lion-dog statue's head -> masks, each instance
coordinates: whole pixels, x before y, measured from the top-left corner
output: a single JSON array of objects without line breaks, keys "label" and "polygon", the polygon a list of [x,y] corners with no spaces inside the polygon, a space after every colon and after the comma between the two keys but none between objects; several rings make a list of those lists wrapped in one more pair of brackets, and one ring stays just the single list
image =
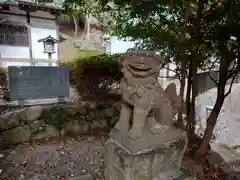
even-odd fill
[{"label": "lion-dog statue's head", "polygon": [[134,78],[134,79],[138,78],[142,79],[150,77],[154,77],[157,78],[159,71],[160,68],[163,61],[161,57],[158,55],[152,52],[148,51],[141,51],[137,50],[139,51],[129,52],[125,53],[120,56],[119,61],[119,62],[122,67],[122,71],[126,79],[130,78]]}]

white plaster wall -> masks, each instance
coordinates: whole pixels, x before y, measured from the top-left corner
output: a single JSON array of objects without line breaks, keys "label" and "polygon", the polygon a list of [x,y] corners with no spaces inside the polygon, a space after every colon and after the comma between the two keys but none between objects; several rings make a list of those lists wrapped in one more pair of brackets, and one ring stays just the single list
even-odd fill
[{"label": "white plaster wall", "polygon": [[[32,12],[31,11],[30,16],[36,16],[30,18],[30,24],[27,24],[26,20],[27,21],[26,17],[6,14],[1,14],[1,18],[3,18],[9,21],[11,21],[17,24],[25,25],[29,27],[30,27],[31,33],[32,51],[33,55],[33,59],[48,59],[48,55],[43,53],[43,43],[38,43],[38,40],[46,37],[50,35],[58,40],[56,26],[55,17],[47,12],[38,11],[36,12]],[[0,45],[0,58],[2,62],[5,61],[4,58],[14,58],[29,59],[30,61],[30,56],[29,47],[10,46],[6,45]],[[10,7],[11,13],[14,13],[21,14],[25,15],[27,13],[24,11],[18,9],[20,8],[13,6]],[[56,53],[52,55],[53,62],[54,62],[59,59],[58,58],[58,46],[56,43],[55,48]],[[15,62],[5,62],[1,64],[10,64],[14,65]],[[38,16],[47,18],[49,19],[40,19],[35,17]],[[16,62],[16,65],[20,64]]]},{"label": "white plaster wall", "polygon": [[[173,82],[175,83],[177,87],[177,89],[178,93],[180,89],[180,85],[179,80],[171,78],[175,76],[175,73],[174,72],[169,70],[170,69],[175,70],[176,66],[175,64],[171,63],[170,63],[168,67],[166,66],[168,68],[163,67],[165,68],[160,69],[159,74],[159,79],[158,77],[159,82],[163,87],[164,88],[168,87],[166,86]],[[168,70],[168,74],[167,72]]]},{"label": "white plaster wall", "polygon": [[[174,63],[170,63],[168,68],[170,69],[168,69],[169,73],[168,73],[170,77],[172,77],[176,75],[176,73],[174,72],[177,67]],[[167,70],[167,69],[166,68],[166,70]],[[171,71],[172,70],[174,71]]]},{"label": "white plaster wall", "polygon": [[[217,125],[215,126],[214,133],[217,142],[220,143],[232,146],[239,145],[240,145],[240,110],[239,112],[240,106],[240,84],[234,84],[232,88],[232,92],[225,100],[222,109],[218,118]],[[200,95],[196,98],[196,113],[197,127],[201,127],[198,129],[198,133],[203,133],[206,126],[206,120],[208,117],[215,103],[217,94],[217,89],[214,88]],[[229,84],[226,88],[226,92],[228,90],[229,86]],[[211,110],[207,111],[207,108]]]},{"label": "white plaster wall", "polygon": [[[34,27],[31,27],[31,33],[32,47],[32,51],[33,59],[48,59],[48,55],[45,53],[43,53],[44,49],[43,47],[43,43],[39,43],[38,40],[44,38],[45,38],[50,35],[54,38],[58,39],[57,34],[57,33],[56,29],[50,29]],[[58,58],[58,51],[57,44],[55,44],[55,53],[51,55],[53,60],[57,60]]]},{"label": "white plaster wall", "polygon": [[17,62],[2,62],[2,67],[7,68],[9,66],[30,66],[30,63],[26,62],[19,62],[15,61]]},{"label": "white plaster wall", "polygon": [[[43,47],[43,43],[39,43],[38,40],[46,37],[50,35],[55,38],[58,39],[56,29],[49,29],[43,28],[31,27],[31,35],[32,47],[32,51],[33,59],[48,59],[48,55],[42,52],[44,51]],[[29,47],[10,46],[4,45],[0,45],[0,58],[4,59],[5,58],[19,58],[30,59]],[[52,55],[52,59],[54,60],[58,60],[58,44],[55,44],[55,51],[57,51],[53,54]]]},{"label": "white plaster wall", "polygon": [[[0,58],[28,58],[30,57],[29,52],[29,48],[27,47],[21,47],[13,46],[1,45],[0,43]],[[1,18],[6,19],[6,20],[16,22],[18,24],[24,25],[26,22],[26,17],[21,16],[17,16],[5,14],[0,14]],[[19,10],[19,8],[15,7],[10,7],[10,10],[15,13],[22,14],[27,14],[23,11]],[[2,12],[4,12],[3,10]],[[8,10],[7,12],[9,12]]]},{"label": "white plaster wall", "polygon": [[4,59],[5,58],[23,58],[28,59],[30,58],[29,47],[24,47],[14,46],[0,45],[0,58]]}]

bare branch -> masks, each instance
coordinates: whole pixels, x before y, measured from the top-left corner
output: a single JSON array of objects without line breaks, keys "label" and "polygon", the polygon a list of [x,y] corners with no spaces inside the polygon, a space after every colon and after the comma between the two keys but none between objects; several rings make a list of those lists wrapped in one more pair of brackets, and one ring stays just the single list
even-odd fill
[{"label": "bare branch", "polygon": [[208,74],[209,78],[215,83],[216,86],[218,84],[217,80],[215,80],[211,75],[209,70]]},{"label": "bare branch", "polygon": [[207,72],[210,79],[217,85],[218,84],[217,80],[214,79],[210,73],[211,73],[215,63],[217,62],[218,58],[215,58],[217,59],[213,62],[212,63],[212,64],[208,72]]},{"label": "bare branch", "polygon": [[215,63],[220,59],[216,58],[212,63],[211,67],[210,67],[209,71],[212,71],[212,68],[213,70]]},{"label": "bare branch", "polygon": [[236,71],[231,80],[230,86],[228,91],[224,96],[225,99],[231,92],[234,81],[238,73]]},{"label": "bare branch", "polygon": [[235,75],[237,71],[237,68],[235,68],[233,69],[228,71],[228,73],[226,77],[226,81]]},{"label": "bare branch", "polygon": [[179,77],[177,76],[158,76],[158,78],[162,78],[175,79],[179,79]]},{"label": "bare branch", "polygon": [[166,69],[177,74],[177,71],[169,68],[167,67],[163,67]]},{"label": "bare branch", "polygon": [[231,78],[233,75],[238,73],[239,71],[240,73],[240,58],[238,58],[238,60],[236,62],[235,68],[234,66],[231,70],[228,71],[227,80]]}]

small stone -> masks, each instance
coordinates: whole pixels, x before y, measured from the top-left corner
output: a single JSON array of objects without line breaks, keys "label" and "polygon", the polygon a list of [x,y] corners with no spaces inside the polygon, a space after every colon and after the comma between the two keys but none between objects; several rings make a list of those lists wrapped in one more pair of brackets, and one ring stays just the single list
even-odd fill
[{"label": "small stone", "polygon": [[93,175],[89,174],[83,174],[85,175],[80,175],[77,177],[69,177],[68,180],[95,180]]},{"label": "small stone", "polygon": [[21,174],[19,178],[19,180],[24,180],[25,176],[24,178],[24,175]]},{"label": "small stone", "polygon": [[80,173],[81,175],[86,174],[87,170],[88,169],[82,168],[84,169],[80,169]]},{"label": "small stone", "polygon": [[26,161],[21,162],[21,164],[25,166],[28,162],[29,161],[24,160]]},{"label": "small stone", "polygon": [[0,154],[0,158],[3,158],[4,156],[4,154]]},{"label": "small stone", "polygon": [[193,176],[189,176],[184,179],[182,180],[197,180],[197,178]]}]

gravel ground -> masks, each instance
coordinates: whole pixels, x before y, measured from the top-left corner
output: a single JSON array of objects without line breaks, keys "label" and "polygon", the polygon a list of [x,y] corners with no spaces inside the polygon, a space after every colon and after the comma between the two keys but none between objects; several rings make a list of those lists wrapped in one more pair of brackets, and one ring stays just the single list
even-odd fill
[{"label": "gravel ground", "polygon": [[[101,134],[97,134],[90,136],[85,136],[77,138],[65,137],[60,137],[52,139],[48,139],[36,142],[22,144],[0,152],[0,179],[3,180],[94,180],[104,180],[103,175],[104,148],[104,144],[106,140],[106,132]],[[205,168],[204,174],[208,174],[208,178],[198,178],[200,179],[209,180],[207,179],[216,180],[222,179],[214,175],[216,170]],[[235,162],[230,165],[232,170],[232,176],[240,177],[239,171],[240,162]],[[190,162],[184,160],[185,164],[192,166]],[[206,167],[209,165],[204,163],[202,166]]]},{"label": "gravel ground", "polygon": [[0,161],[0,171],[2,171],[0,177],[1,180],[16,180],[20,179],[27,180],[70,180],[89,179],[90,176],[94,176],[98,179],[102,179],[103,168],[103,156],[105,137],[100,135],[96,136],[86,136],[79,138],[74,139],[69,137],[53,139],[31,144],[27,143],[18,146],[1,152]]}]

